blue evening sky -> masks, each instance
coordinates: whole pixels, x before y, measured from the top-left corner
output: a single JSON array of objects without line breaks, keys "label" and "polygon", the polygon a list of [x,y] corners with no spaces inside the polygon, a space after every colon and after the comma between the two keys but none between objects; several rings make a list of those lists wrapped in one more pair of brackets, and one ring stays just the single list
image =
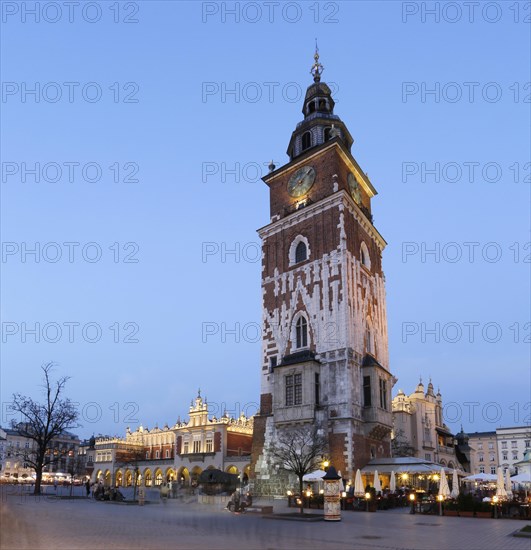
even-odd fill
[{"label": "blue evening sky", "polygon": [[[388,309],[390,366],[398,381],[393,391],[412,392],[420,375],[441,388],[451,429],[484,430],[530,422],[529,318],[530,40],[529,3],[493,2],[489,12],[444,2],[193,2],[159,1],[79,3],[79,7],[40,1],[39,21],[28,10],[35,2],[2,2],[1,51],[2,260],[1,299],[2,330],[1,373],[2,426],[9,422],[7,405],[14,391],[37,395],[42,362],[57,361],[57,374],[70,374],[69,394],[82,408],[81,436],[124,433],[126,424],[163,425],[184,416],[199,386],[213,406],[212,413],[255,413],[259,398],[261,297],[257,229],[269,223],[268,189],[256,175],[273,158],[278,167],[287,161],[285,150],[300,114],[317,36],[325,71],[323,77],[335,90],[336,110],[356,140],[351,151],[380,193],[373,200],[374,223],[389,244],[384,253]],[[40,182],[30,171],[39,162]],[[438,14],[425,13],[438,5]]]}]

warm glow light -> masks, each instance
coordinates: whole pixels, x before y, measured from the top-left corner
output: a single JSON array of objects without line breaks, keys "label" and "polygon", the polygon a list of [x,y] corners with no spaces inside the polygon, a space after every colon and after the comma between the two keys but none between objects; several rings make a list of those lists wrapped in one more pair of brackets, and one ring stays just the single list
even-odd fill
[{"label": "warm glow light", "polygon": [[307,490],[306,492],[306,496],[309,497],[311,497],[312,493],[310,490]]},{"label": "warm glow light", "polygon": [[496,503],[497,503],[499,499],[498,496],[493,496],[492,499],[493,502]]},{"label": "warm glow light", "polygon": [[291,490],[288,490],[287,493],[288,496],[292,496],[292,494],[293,494]]},{"label": "warm glow light", "polygon": [[444,499],[443,495],[438,495],[437,498],[438,501],[443,501]]},{"label": "warm glow light", "polygon": [[409,474],[405,473],[401,475],[401,477],[403,480],[407,480],[408,479],[408,475]]},{"label": "warm glow light", "polygon": [[324,489],[320,489],[319,494],[324,494]]},{"label": "warm glow light", "polygon": [[434,481],[438,481],[439,479],[439,477],[436,473],[434,476],[433,474],[433,479]]},{"label": "warm glow light", "polygon": [[370,500],[371,496],[372,495],[368,492],[366,493],[365,494],[365,498],[366,500]]},{"label": "warm glow light", "polygon": [[414,493],[412,493],[409,495],[409,499],[412,501],[416,500],[414,499],[416,498]]},{"label": "warm glow light", "polygon": [[347,494],[344,490],[341,495],[342,495],[343,499],[344,498],[348,495]]},{"label": "warm glow light", "polygon": [[323,466],[326,468],[328,468],[330,463],[328,460],[326,460],[323,462]]}]

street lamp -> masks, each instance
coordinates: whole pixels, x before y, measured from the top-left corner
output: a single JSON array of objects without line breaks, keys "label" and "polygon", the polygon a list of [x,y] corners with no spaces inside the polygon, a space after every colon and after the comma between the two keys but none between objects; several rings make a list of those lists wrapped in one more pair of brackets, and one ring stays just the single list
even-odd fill
[{"label": "street lamp", "polygon": [[439,516],[442,516],[443,514],[442,507],[442,503],[444,499],[443,495],[439,495],[438,494],[437,499],[439,503]]},{"label": "street lamp", "polygon": [[369,512],[369,502],[371,497],[371,493],[370,492],[366,492],[365,494],[366,504],[366,511]]},{"label": "street lamp", "polygon": [[497,519],[497,507],[499,499],[499,497],[495,495],[495,496],[492,497],[492,501],[494,506],[494,519]]},{"label": "street lamp", "polygon": [[410,514],[415,514],[416,512],[415,507],[415,503],[416,497],[415,493],[410,493],[409,498],[411,505]]}]

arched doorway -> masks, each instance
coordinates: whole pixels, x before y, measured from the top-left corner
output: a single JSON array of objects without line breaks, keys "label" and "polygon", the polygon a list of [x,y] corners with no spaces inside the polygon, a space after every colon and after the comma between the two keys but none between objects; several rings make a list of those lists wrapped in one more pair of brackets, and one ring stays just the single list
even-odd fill
[{"label": "arched doorway", "polygon": [[131,487],[133,483],[133,476],[131,470],[126,470],[125,473],[125,487]]},{"label": "arched doorway", "polygon": [[190,475],[188,469],[185,467],[181,467],[178,472],[178,476],[177,477],[179,482],[181,486],[185,486],[189,485],[190,481]]},{"label": "arched doorway", "polygon": [[106,486],[110,486],[111,484],[111,474],[110,470],[106,470],[104,477],[104,485]]},{"label": "arched doorway", "polygon": [[121,470],[118,470],[115,474],[115,486],[117,487],[121,487],[123,483],[123,475]]},{"label": "arched doorway", "polygon": [[155,481],[155,486],[161,486],[163,481],[163,474],[161,469],[159,467],[156,471],[155,469],[154,477]]},{"label": "arched doorway", "polygon": [[152,474],[150,469],[146,469],[144,472],[144,483],[146,487],[151,487],[152,485]]},{"label": "arched doorway", "polygon": [[197,487],[198,483],[198,479],[202,471],[202,470],[199,466],[195,466],[192,470],[191,475],[191,483],[192,487]]},{"label": "arched doorway", "polygon": [[176,480],[176,473],[174,469],[172,468],[168,468],[166,471],[165,477],[167,482],[172,482]]},{"label": "arched doorway", "polygon": [[227,467],[226,470],[227,473],[239,475],[239,471],[237,467],[233,465],[231,465]]},{"label": "arched doorway", "polygon": [[247,485],[249,481],[251,465],[248,465],[244,468],[243,473],[243,481],[244,485]]},{"label": "arched doorway", "polygon": [[95,477],[95,481],[97,482],[103,478],[103,472],[100,470],[98,470]]}]

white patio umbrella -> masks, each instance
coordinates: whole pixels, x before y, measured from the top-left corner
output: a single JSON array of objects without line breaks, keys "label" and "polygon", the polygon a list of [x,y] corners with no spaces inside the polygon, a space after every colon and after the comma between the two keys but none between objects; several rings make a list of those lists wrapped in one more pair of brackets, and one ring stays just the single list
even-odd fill
[{"label": "white patio umbrella", "polygon": [[512,477],[511,480],[514,483],[527,484],[531,483],[531,473],[523,473]]},{"label": "white patio umbrella", "polygon": [[453,472],[452,483],[452,489],[450,494],[451,498],[457,498],[459,495],[459,482],[457,472],[458,471],[454,468]]},{"label": "white patio umbrella", "polygon": [[444,468],[442,468],[441,467],[438,496],[443,496],[445,499],[449,497],[451,493],[449,487]]},{"label": "white patio umbrella", "polygon": [[508,499],[512,499],[513,496],[511,479],[509,467],[506,471],[505,482],[505,487]]},{"label": "white patio umbrella", "polygon": [[492,474],[480,473],[472,475],[463,478],[463,481],[472,482],[494,482],[497,480],[497,476]]},{"label": "white patio umbrella", "polygon": [[503,499],[507,498],[507,493],[505,487],[504,480],[503,471],[501,467],[498,467],[497,470],[496,494],[496,495],[499,499]]},{"label": "white patio umbrella", "polygon": [[321,481],[322,479],[326,474],[327,473],[323,470],[316,470],[316,471],[306,474],[303,477],[303,481],[308,482]]},{"label": "white patio umbrella", "polygon": [[355,479],[354,490],[354,496],[359,497],[364,497],[365,493],[365,491],[363,485],[361,473],[360,469],[358,469],[356,473]]},{"label": "white patio umbrella", "polygon": [[375,470],[374,473],[374,479],[373,484],[374,488],[377,493],[382,491],[381,485],[377,470]]},{"label": "white patio umbrella", "polygon": [[390,480],[390,491],[391,493],[395,493],[396,491],[396,485],[395,472],[393,471],[391,471]]}]

